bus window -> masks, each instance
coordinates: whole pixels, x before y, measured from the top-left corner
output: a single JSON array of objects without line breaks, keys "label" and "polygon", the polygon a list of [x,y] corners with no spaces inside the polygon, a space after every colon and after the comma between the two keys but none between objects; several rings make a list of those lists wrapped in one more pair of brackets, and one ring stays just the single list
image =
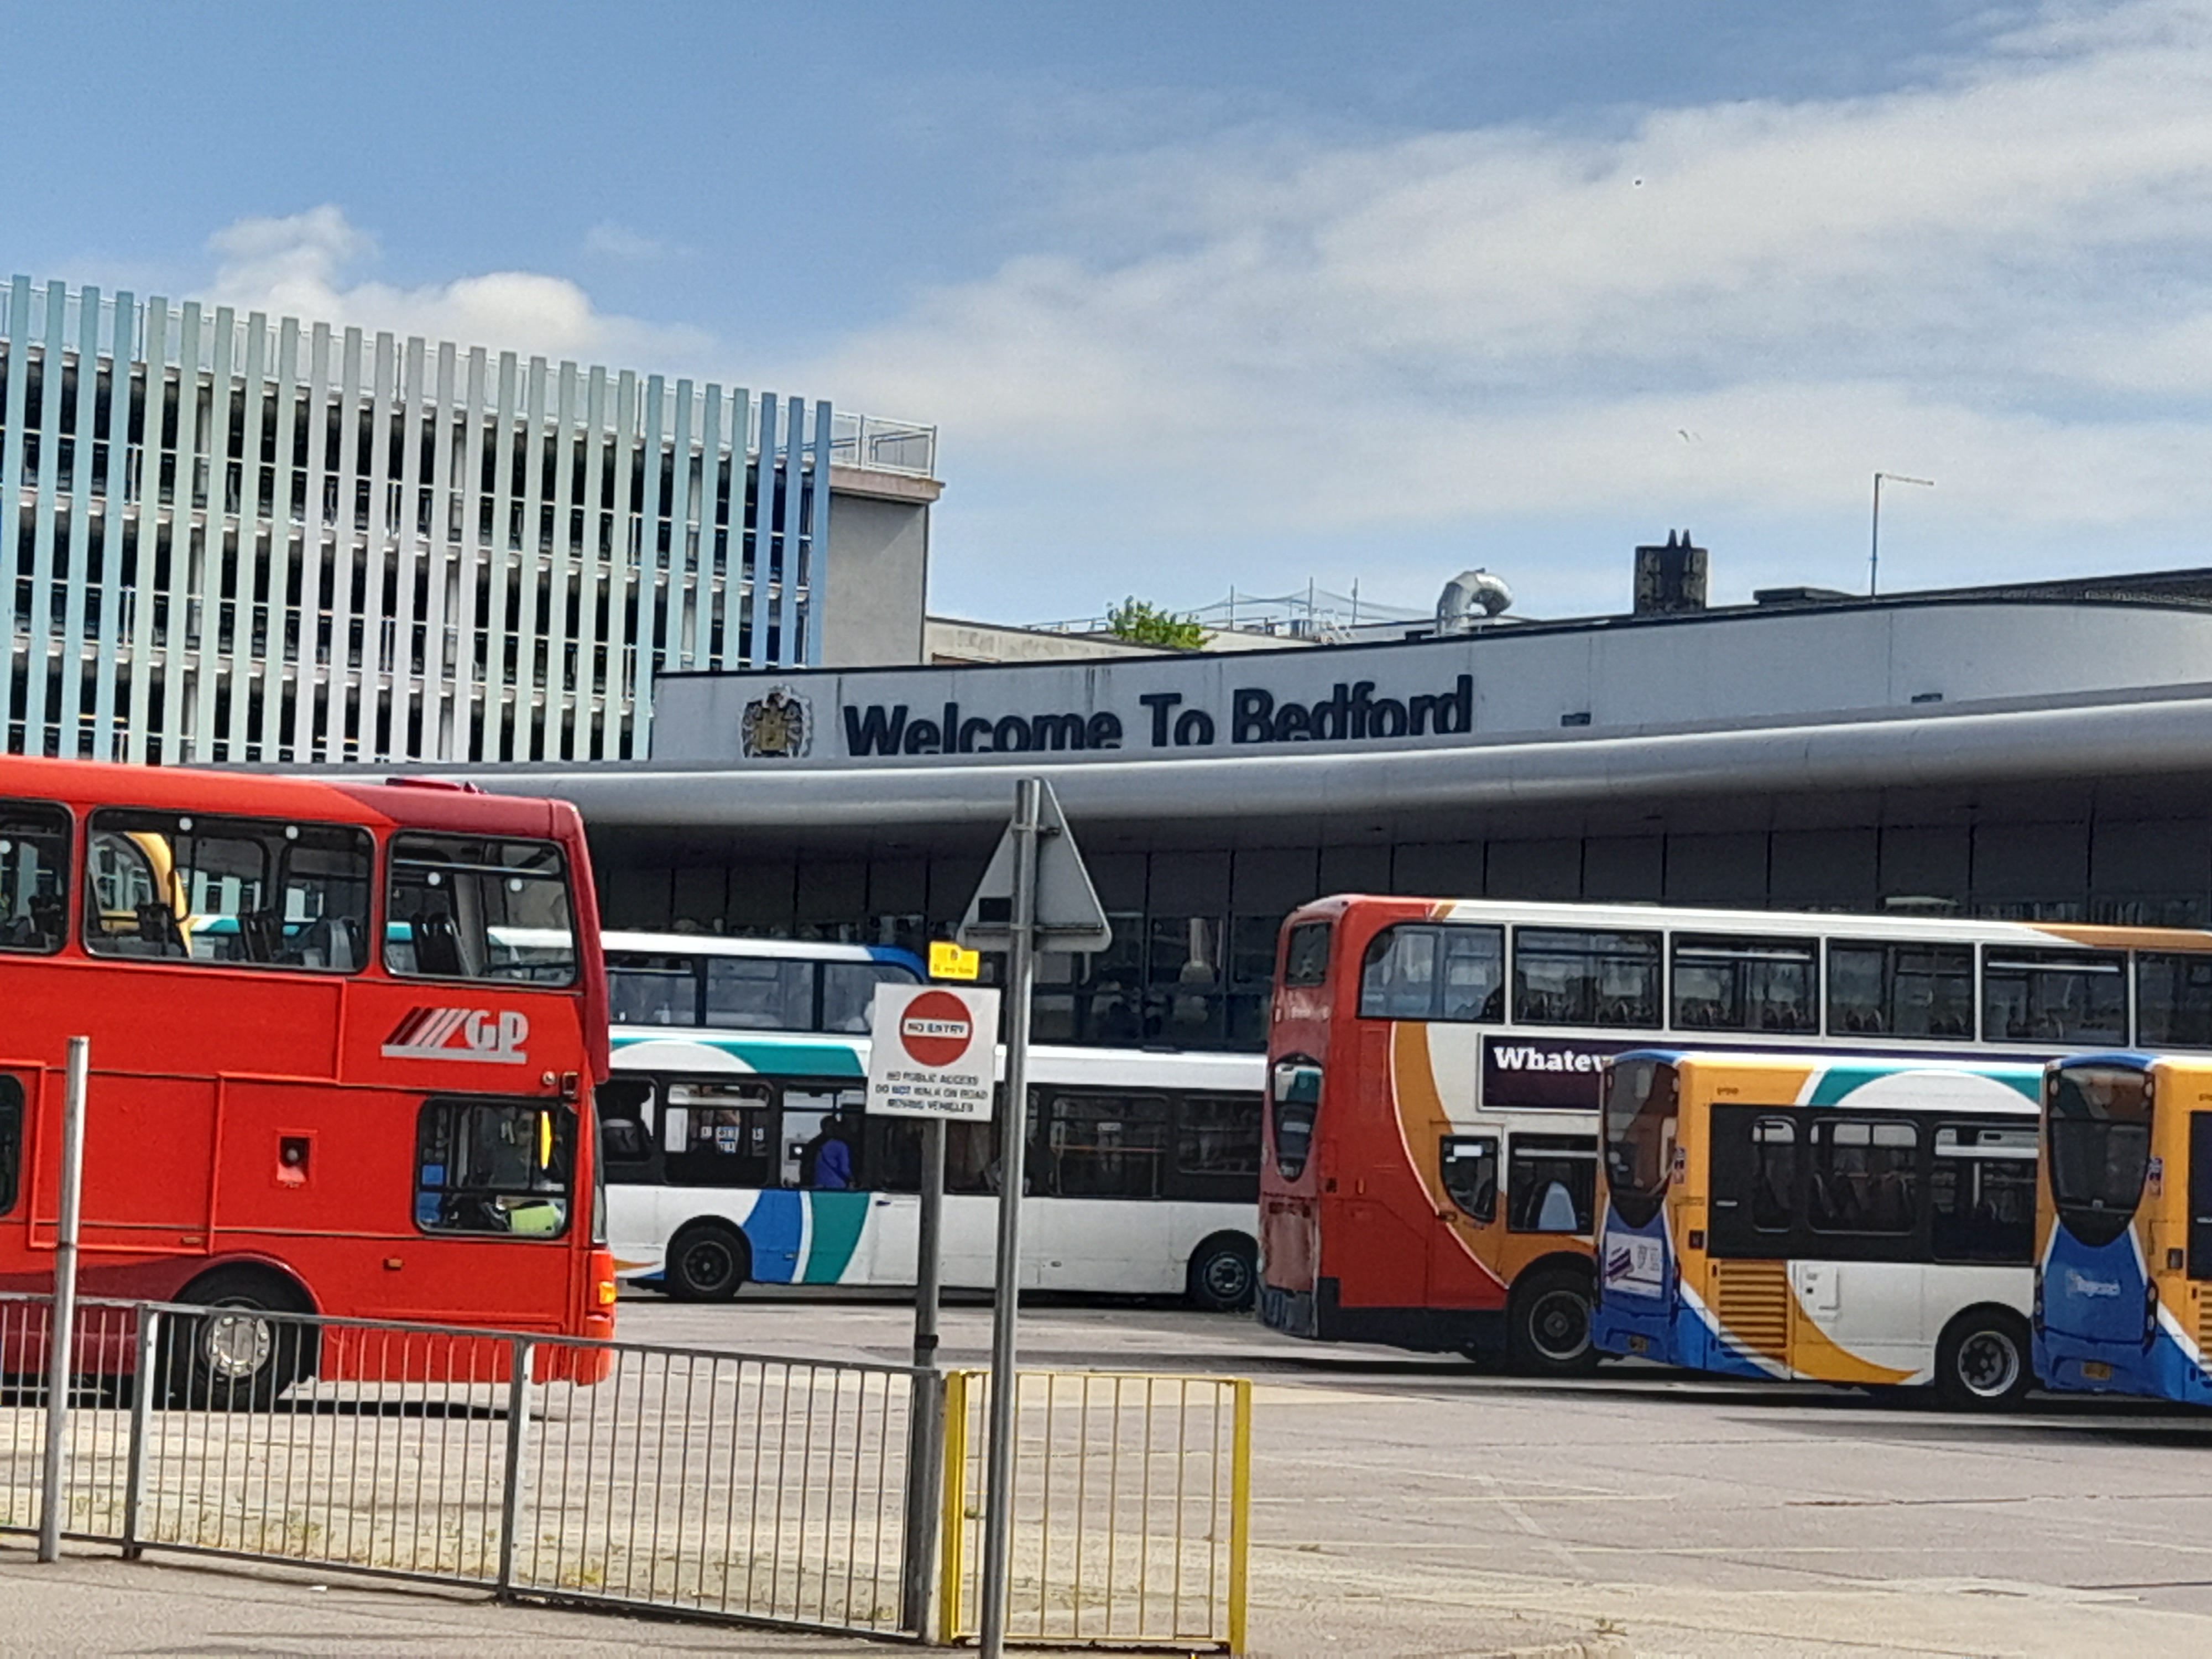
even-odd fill
[{"label": "bus window", "polygon": [[1669,1175],[1677,1132],[1679,1077],[1671,1063],[1639,1059],[1622,1059],[1607,1068],[1601,1124],[1606,1143],[1607,1177],[1613,1206],[1632,1227],[1647,1226],[1656,1213]]},{"label": "bus window", "polygon": [[1490,1023],[1503,1018],[1504,934],[1501,927],[1437,924],[1404,924],[1383,929],[1369,944],[1363,965],[1359,1012],[1364,1018]]},{"label": "bus window", "polygon": [[2027,1263],[2033,1262],[2038,1134],[2033,1128],[1944,1124],[1936,1130],[1930,1172],[1931,1254],[1936,1261]]},{"label": "bus window", "polygon": [[1299,1179],[1308,1158],[1323,1079],[1322,1065],[1306,1055],[1291,1055],[1275,1062],[1269,1077],[1275,1160],[1281,1177],[1287,1182]]},{"label": "bus window", "polygon": [[1516,928],[1513,976],[1515,1018],[1522,1023],[1656,1028],[1660,1001],[1660,945],[1658,934],[1525,927]]},{"label": "bus window", "polygon": [[1808,1221],[1815,1233],[1895,1236],[1914,1232],[1918,1212],[1918,1127],[1909,1121],[1820,1117],[1812,1121]]},{"label": "bus window", "polygon": [[1260,1134],[1260,1100],[1255,1094],[1201,1095],[1183,1096],[1176,1116],[1176,1169],[1187,1176],[1256,1177],[1259,1172]]},{"label": "bus window", "polygon": [[1800,1135],[1794,1115],[1759,1106],[1715,1104],[1709,1112],[1710,1249],[1718,1258],[1772,1260],[1789,1256],[1799,1212]]},{"label": "bus window", "polygon": [[[876,1115],[865,1118],[864,1128],[873,1133],[873,1139],[864,1137],[872,1188],[900,1193],[918,1192],[921,1178],[922,1124],[916,1120]],[[995,1191],[995,1121],[954,1121],[944,1124],[946,1139],[945,1192],[981,1194]]]},{"label": "bus window", "polygon": [[0,951],[51,953],[60,949],[65,927],[71,818],[64,807],[39,801],[0,801]]},{"label": "bus window", "polygon": [[777,1184],[772,1117],[773,1097],[769,1085],[688,1079],[665,1085],[659,1138],[667,1181],[674,1184],[765,1188]]},{"label": "bus window", "polygon": [[1832,943],[1828,946],[1828,1030],[1831,1035],[1867,1033],[1967,1042],[1974,1037],[1972,951],[1970,945]]},{"label": "bus window", "polygon": [[2121,952],[2032,951],[1985,946],[1984,965],[1984,1040],[2116,1044],[2126,1042],[2125,957]]},{"label": "bus window", "polygon": [[507,980],[551,986],[573,984],[577,973],[577,953],[564,860],[555,843],[404,833],[392,838],[385,964],[391,972],[405,976]]},{"label": "bus window", "polygon": [[1675,935],[1672,951],[1673,1024],[1679,1029],[1809,1032],[1818,1026],[1814,946],[1808,941]]},{"label": "bus window", "polygon": [[97,954],[348,972],[363,966],[373,848],[367,832],[348,826],[203,817],[112,809],[91,816],[86,945]]},{"label": "bus window", "polygon": [[1043,1113],[1043,1168],[1036,1172],[1034,1187],[1038,1192],[1064,1197],[1153,1198],[1160,1196],[1168,1128],[1168,1104],[1163,1097],[1053,1091],[1045,1096]]},{"label": "bus window", "polygon": [[2124,1067],[2070,1065],[2059,1067],[2047,1082],[2050,1181],[2061,1221],[2081,1243],[2094,1248],[2110,1243],[2126,1230],[2140,1200],[2148,1172],[2153,1105],[2149,1078],[2142,1072]]},{"label": "bus window", "polygon": [[431,1101],[423,1106],[418,1123],[417,1224],[425,1231],[554,1237],[564,1231],[568,1213],[574,1115],[568,1109],[533,1103]]},{"label": "bus window", "polygon": [[1486,1225],[1495,1220],[1498,1180],[1498,1141],[1494,1136],[1452,1136],[1442,1137],[1439,1156],[1443,1185],[1454,1203],[1474,1220]]},{"label": "bus window", "polygon": [[1512,1231],[1577,1234],[1590,1233],[1594,1210],[1596,1152],[1594,1139],[1585,1137],[1516,1133],[1508,1144],[1508,1223]]},{"label": "bus window", "polygon": [[694,1027],[700,1024],[700,989],[696,960],[691,957],[623,952],[607,955],[607,971],[611,1021],[619,1024]]},{"label": "bus window", "polygon": [[615,1077],[593,1090],[594,1112],[599,1121],[604,1164],[613,1165],[618,1173],[644,1178],[653,1160],[654,1145],[650,1127],[653,1118],[654,1090],[651,1079],[639,1077]]},{"label": "bus window", "polygon": [[[785,1186],[805,1188],[855,1188],[866,1184],[860,1158],[860,1122],[866,1092],[859,1088],[824,1086],[811,1089],[786,1085],[781,1096],[782,1182]],[[846,1153],[840,1170],[835,1160],[825,1166],[823,1155],[832,1139],[843,1142]]]},{"label": "bus window", "polygon": [[1328,921],[1301,923],[1290,929],[1284,950],[1283,984],[1287,987],[1315,987],[1327,981],[1331,925]]},{"label": "bus window", "polygon": [[20,1080],[13,1075],[0,1073],[0,1216],[13,1211],[19,1192],[24,1113],[24,1092]]},{"label": "bus window", "polygon": [[2139,952],[2136,957],[2137,1008],[2136,1043],[2143,1048],[2212,1048],[2212,954]]},{"label": "bus window", "polygon": [[1249,1203],[1257,1201],[1261,1151],[1261,1100],[1257,1093],[1191,1093],[1172,1099],[1174,1161],[1168,1171],[1167,1197],[1197,1200]]},{"label": "bus window", "polygon": [[822,1011],[817,1030],[835,1033],[866,1034],[870,1029],[875,988],[879,984],[902,985],[920,982],[911,969],[897,963],[828,961],[820,964],[822,975]]},{"label": "bus window", "polygon": [[811,961],[782,961],[766,957],[711,957],[706,959],[705,1024],[710,1027],[805,1031],[813,1026],[816,963]]},{"label": "bus window", "polygon": [[1786,1234],[1792,1227],[1796,1205],[1796,1127],[1787,1117],[1759,1117],[1751,1125],[1751,1182],[1747,1211],[1752,1231],[1764,1235]]}]

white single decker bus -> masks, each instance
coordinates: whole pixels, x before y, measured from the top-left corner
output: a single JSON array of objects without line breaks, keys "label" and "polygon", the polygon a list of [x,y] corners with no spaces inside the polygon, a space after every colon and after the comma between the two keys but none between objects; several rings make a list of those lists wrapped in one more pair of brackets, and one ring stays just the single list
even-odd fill
[{"label": "white single decker bus", "polygon": [[[919,982],[924,976],[915,957],[887,948],[618,933],[606,934],[615,1076],[599,1093],[611,1243],[621,1275],[688,1301],[728,1299],[746,1284],[908,1286],[916,1278],[920,1123],[865,1115],[868,1009],[877,981]],[[1259,1055],[1033,1046],[1030,1052],[1023,1287],[1071,1292],[1183,1295],[1209,1310],[1249,1308],[1256,1279],[1256,1213],[1262,1060]],[[948,1123],[943,1283],[983,1290],[994,1283],[999,1124]]]}]

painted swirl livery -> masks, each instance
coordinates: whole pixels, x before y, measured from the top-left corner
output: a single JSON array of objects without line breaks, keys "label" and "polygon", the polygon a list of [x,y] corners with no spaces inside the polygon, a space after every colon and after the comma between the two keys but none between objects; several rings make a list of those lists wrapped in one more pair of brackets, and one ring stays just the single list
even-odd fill
[{"label": "painted swirl livery", "polygon": [[1766,1055],[1656,1049],[1624,1054],[1607,1066],[1598,1299],[1591,1330],[1599,1350],[1729,1376],[1868,1386],[1935,1385],[1949,1402],[1971,1409],[2014,1405],[2031,1384],[2029,1322],[2039,1067],[1861,1059],[1811,1062]]},{"label": "painted swirl livery", "polygon": [[[1261,1317],[1291,1335],[1510,1358],[1537,1371],[1573,1371],[1591,1363],[1600,1097],[1610,1065],[1649,1048],[1742,1051],[1841,1079],[1844,1054],[1866,1066],[2040,1064],[2063,1049],[2114,1046],[2134,1030],[2212,1030],[2212,933],[2066,924],[1343,895],[1313,902],[1288,918],[1279,938],[1269,1035],[1269,1113],[1261,1171]],[[1744,1257],[1723,1273],[1745,1311],[1788,1322],[1790,1270]],[[1911,1358],[1869,1360],[1862,1380],[1901,1381],[1928,1369]],[[1856,1266],[1814,1274],[1817,1310],[1834,1284],[1866,1277]],[[1923,1173],[1939,1187],[1954,1174],[1949,1150]],[[1765,1350],[1747,1340],[1737,1357],[1756,1370]],[[1787,1339],[1811,1354],[1818,1322]],[[1639,1273],[1649,1252],[1625,1259]]]}]

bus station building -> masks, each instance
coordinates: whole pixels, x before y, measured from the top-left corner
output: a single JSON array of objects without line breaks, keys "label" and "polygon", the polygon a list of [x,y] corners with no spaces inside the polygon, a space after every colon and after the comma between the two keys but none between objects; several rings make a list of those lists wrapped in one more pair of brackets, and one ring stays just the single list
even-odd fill
[{"label": "bus station building", "polygon": [[1276,929],[1291,907],[1334,890],[2203,926],[2212,915],[2212,569],[1863,597],[1796,588],[1708,608],[1694,584],[1642,582],[1640,611],[1563,622],[1463,619],[1460,631],[1315,648],[987,665],[663,674],[649,761],[601,765],[441,769],[495,788],[565,795],[585,812],[610,926],[920,945],[957,920],[1010,812],[1015,776],[1034,771],[1052,781],[1115,927],[1110,951],[1048,963],[1036,1035],[1046,1041],[1259,1048]]}]

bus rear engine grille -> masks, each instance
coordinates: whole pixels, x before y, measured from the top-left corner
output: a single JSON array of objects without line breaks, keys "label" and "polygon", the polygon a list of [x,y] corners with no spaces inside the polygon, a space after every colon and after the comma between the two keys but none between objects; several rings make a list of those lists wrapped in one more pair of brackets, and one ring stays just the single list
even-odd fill
[{"label": "bus rear engine grille", "polygon": [[1723,1328],[1737,1344],[1778,1360],[1785,1352],[1789,1330],[1790,1295],[1785,1262],[1747,1261],[1717,1263],[1717,1313]]}]

